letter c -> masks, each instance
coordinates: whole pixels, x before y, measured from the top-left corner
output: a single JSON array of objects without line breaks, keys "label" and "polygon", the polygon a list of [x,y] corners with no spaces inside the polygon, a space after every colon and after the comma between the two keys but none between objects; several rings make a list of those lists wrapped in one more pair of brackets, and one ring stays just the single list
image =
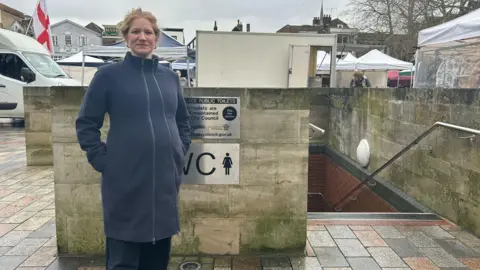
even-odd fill
[{"label": "letter c", "polygon": [[216,169],[214,166],[211,171],[206,173],[201,170],[200,167],[200,161],[202,157],[206,155],[210,156],[214,161],[215,157],[213,154],[206,152],[207,153],[203,153],[198,156],[196,162],[197,171],[201,174],[204,175],[210,175],[214,173]]}]

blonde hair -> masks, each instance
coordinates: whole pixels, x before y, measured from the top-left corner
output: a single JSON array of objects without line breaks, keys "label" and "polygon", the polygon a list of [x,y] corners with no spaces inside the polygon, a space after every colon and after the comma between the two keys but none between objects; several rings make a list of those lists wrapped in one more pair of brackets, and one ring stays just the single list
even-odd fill
[{"label": "blonde hair", "polygon": [[122,23],[122,25],[120,31],[125,38],[128,34],[132,23],[135,19],[142,18],[147,19],[152,25],[152,27],[157,38],[160,34],[160,30],[157,24],[157,20],[155,16],[150,12],[146,11],[144,11],[140,8],[136,8],[138,9],[133,9],[128,13],[126,15]]}]

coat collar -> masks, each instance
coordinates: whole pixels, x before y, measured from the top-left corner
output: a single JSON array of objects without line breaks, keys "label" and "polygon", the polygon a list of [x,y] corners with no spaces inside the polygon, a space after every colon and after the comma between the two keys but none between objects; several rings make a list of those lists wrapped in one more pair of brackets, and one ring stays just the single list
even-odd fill
[{"label": "coat collar", "polygon": [[151,59],[145,59],[135,56],[130,52],[127,52],[124,61],[127,65],[134,67],[136,69],[142,69],[147,71],[156,70],[158,67],[159,61],[159,57],[155,55],[153,55]]}]

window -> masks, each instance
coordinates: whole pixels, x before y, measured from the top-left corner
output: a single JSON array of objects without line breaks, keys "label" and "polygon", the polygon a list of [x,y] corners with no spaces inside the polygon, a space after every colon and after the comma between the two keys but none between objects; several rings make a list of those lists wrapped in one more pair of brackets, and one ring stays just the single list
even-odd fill
[{"label": "window", "polygon": [[35,53],[25,52],[21,54],[23,54],[27,60],[33,67],[35,69],[41,74],[46,77],[50,78],[63,77],[68,77],[64,71],[60,67],[57,63],[55,63],[53,59],[47,55]]},{"label": "window", "polygon": [[72,37],[71,33],[67,31],[66,33],[65,31],[65,45],[70,46],[72,45]]},{"label": "window", "polygon": [[87,46],[88,44],[88,37],[87,37],[83,35],[82,35],[78,37],[78,46]]},{"label": "window", "polygon": [[58,37],[54,35],[53,37],[52,35],[52,41],[54,46],[58,46]]},{"label": "window", "polygon": [[7,53],[0,53],[0,75],[23,82],[28,82],[22,76],[22,68],[26,68],[31,71],[31,70],[19,56],[15,54]]},{"label": "window", "polygon": [[174,35],[170,36],[176,40],[178,40],[177,36]]}]

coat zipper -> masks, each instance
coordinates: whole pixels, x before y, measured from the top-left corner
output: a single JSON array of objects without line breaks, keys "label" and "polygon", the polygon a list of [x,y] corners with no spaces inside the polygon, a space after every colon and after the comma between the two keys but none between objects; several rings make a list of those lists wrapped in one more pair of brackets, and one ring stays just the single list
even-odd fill
[{"label": "coat zipper", "polygon": [[[165,107],[163,95],[160,87],[154,73],[154,70],[152,70],[152,75],[156,84],[161,97],[162,104],[162,108],[164,111],[163,115],[165,123],[165,124],[169,133],[170,142],[172,142],[172,136],[171,131],[166,118],[165,114]],[[177,175],[176,174],[177,169],[173,155],[173,143],[172,143],[171,150],[171,157],[172,163],[175,168],[175,176]],[[176,194],[176,177],[175,178],[174,177],[173,190],[173,194]],[[175,214],[177,225],[179,225],[178,216],[176,215]],[[176,204],[178,202],[175,202],[175,206]]]},{"label": "coat zipper", "polygon": [[153,189],[152,190],[152,195],[153,200],[152,205],[152,212],[153,216],[152,223],[152,243],[154,246],[156,241],[155,236],[155,229],[156,213],[155,208],[156,198],[155,194],[156,188],[155,178],[156,174],[156,145],[155,136],[152,119],[151,118],[150,105],[150,101],[149,90],[147,82],[144,71],[144,60],[142,60],[142,75],[144,80],[146,92],[147,92],[147,99],[148,117],[151,130],[151,132],[153,143],[153,156],[152,163],[153,167],[152,180]]}]

